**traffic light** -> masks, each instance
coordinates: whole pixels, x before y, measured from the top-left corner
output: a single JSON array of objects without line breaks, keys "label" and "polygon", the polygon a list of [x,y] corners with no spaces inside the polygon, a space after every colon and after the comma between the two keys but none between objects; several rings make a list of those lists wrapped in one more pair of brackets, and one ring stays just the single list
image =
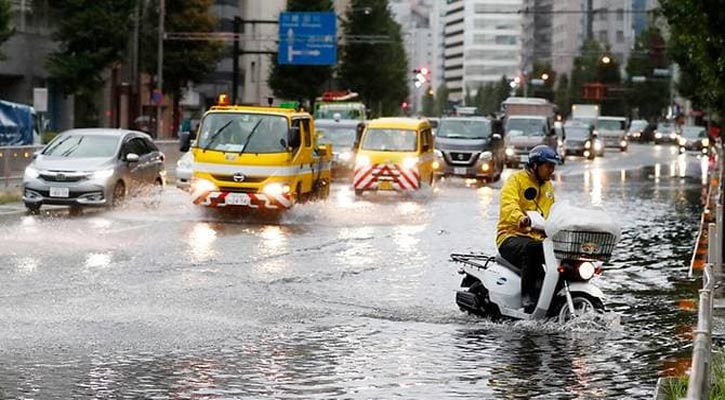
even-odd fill
[{"label": "traffic light", "polygon": [[414,80],[413,78],[414,85],[418,88],[422,87],[426,82],[430,82],[430,76],[431,70],[426,67],[422,67],[413,70],[414,76]]},{"label": "traffic light", "polygon": [[408,102],[407,101],[403,101],[401,104],[401,106],[403,109],[407,109],[409,106]]}]

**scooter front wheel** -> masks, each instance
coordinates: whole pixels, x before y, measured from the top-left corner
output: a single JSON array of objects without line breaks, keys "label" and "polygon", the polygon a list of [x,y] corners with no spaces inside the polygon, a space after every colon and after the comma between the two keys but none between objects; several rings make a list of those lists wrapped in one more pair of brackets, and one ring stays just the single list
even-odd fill
[{"label": "scooter front wheel", "polygon": [[572,292],[571,295],[574,308],[574,313],[573,315],[567,302],[566,297],[562,296],[556,299],[550,315],[560,323],[564,323],[574,318],[574,314],[577,316],[592,312],[599,314],[603,313],[605,309],[603,304],[600,300],[585,293],[576,292]]}]

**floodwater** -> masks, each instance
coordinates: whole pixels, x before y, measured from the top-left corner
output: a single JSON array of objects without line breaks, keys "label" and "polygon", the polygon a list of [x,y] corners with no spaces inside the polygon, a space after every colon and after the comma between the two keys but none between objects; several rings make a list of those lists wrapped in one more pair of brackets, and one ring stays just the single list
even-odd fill
[{"label": "floodwater", "polygon": [[[568,161],[555,180],[557,200],[584,206],[601,206],[619,221],[624,235],[598,283],[606,295],[611,321],[607,328],[527,322],[494,323],[459,312],[453,297],[461,279],[447,257],[450,252],[493,251],[500,183],[482,187],[448,179],[431,192],[408,198],[370,195],[358,200],[346,186],[337,185],[326,203],[302,205],[275,221],[219,218],[190,205],[184,194],[172,188],[158,211],[132,205],[114,212],[89,212],[77,217],[49,214],[4,220],[0,226],[0,282],[0,398],[43,399],[95,398],[210,399],[410,398],[421,399],[650,399],[658,376],[682,374],[689,364],[690,332],[696,317],[692,304],[699,282],[686,276],[705,194],[701,169],[708,166],[697,159],[673,156],[625,171],[601,162]],[[637,149],[646,155],[651,146]]]}]

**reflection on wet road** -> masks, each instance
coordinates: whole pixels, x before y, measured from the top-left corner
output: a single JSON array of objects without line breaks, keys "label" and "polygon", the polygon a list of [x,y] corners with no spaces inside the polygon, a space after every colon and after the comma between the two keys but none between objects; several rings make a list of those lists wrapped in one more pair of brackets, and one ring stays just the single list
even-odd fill
[{"label": "reflection on wet road", "polygon": [[163,206],[155,211],[133,203],[118,211],[89,212],[74,218],[58,212],[39,216],[4,217],[0,226],[3,290],[0,296],[0,398],[170,398],[174,399],[285,398],[513,398],[592,399],[651,398],[657,376],[683,372],[695,313],[680,306],[695,293],[696,282],[685,277],[704,195],[702,168],[708,167],[697,158],[672,154],[667,147],[633,146],[632,154],[609,153],[596,161],[568,160],[556,177],[557,200],[603,207],[621,222],[624,237],[600,281],[609,309],[622,317],[606,331],[538,323],[492,323],[462,314],[455,305],[454,292],[460,282],[454,265],[446,262],[450,251],[493,251],[500,183],[483,187],[455,179],[441,182],[434,191],[403,199],[391,196],[367,196],[360,200],[341,184],[326,203],[299,206],[277,221],[219,217],[190,205],[184,194],[169,187]]}]

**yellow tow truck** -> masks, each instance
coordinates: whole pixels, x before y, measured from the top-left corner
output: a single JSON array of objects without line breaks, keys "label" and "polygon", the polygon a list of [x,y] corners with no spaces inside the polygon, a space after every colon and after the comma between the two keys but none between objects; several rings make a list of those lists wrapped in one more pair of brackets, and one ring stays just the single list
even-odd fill
[{"label": "yellow tow truck", "polygon": [[191,147],[194,161],[191,188],[193,203],[214,208],[237,208],[276,211],[288,209],[298,202],[327,198],[330,188],[332,152],[331,145],[317,145],[316,140],[314,122],[310,114],[292,107],[237,106],[228,104],[228,97],[221,95],[217,106],[213,106],[204,114],[195,139],[182,137],[182,148]]}]

